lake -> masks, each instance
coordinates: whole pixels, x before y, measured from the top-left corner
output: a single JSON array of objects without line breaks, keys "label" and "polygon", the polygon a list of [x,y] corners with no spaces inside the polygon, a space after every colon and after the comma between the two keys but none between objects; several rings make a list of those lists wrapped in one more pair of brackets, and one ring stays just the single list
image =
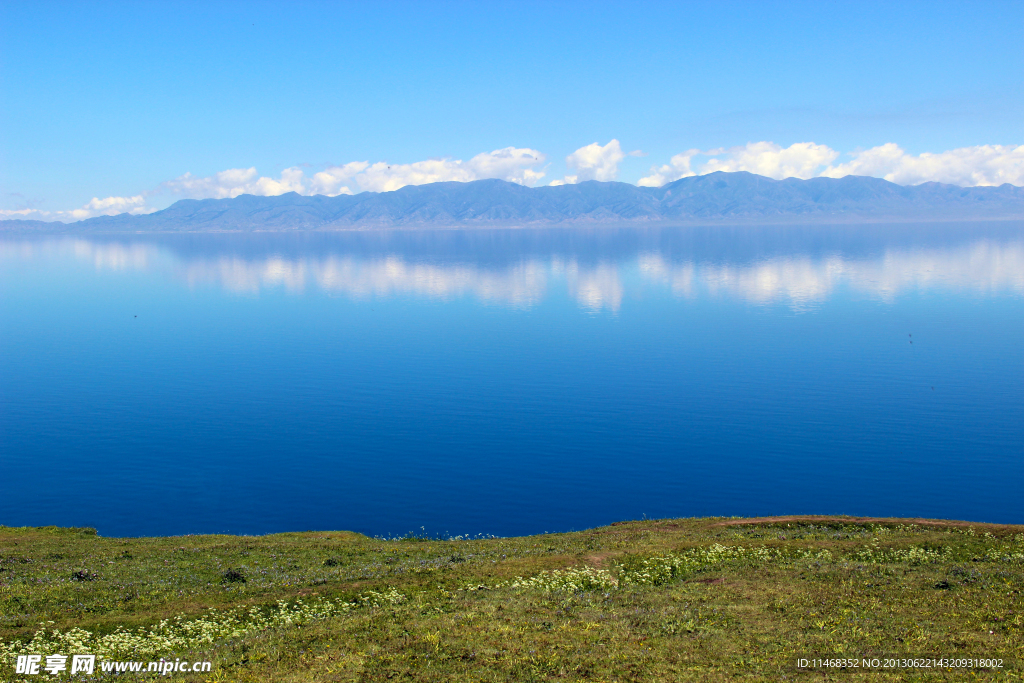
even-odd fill
[{"label": "lake", "polygon": [[0,525],[94,526],[104,536],[345,529],[373,535],[510,535],[572,530],[643,517],[820,514],[916,516],[1024,524],[1024,224],[977,224],[355,232],[334,234],[2,237],[0,245]]}]

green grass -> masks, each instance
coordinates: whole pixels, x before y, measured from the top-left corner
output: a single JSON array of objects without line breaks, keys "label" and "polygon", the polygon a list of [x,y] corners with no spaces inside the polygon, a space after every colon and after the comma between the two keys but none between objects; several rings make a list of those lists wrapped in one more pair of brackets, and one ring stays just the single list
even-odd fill
[{"label": "green grass", "polygon": [[[1024,675],[1024,527],[832,517],[765,520],[694,519],[634,521],[588,531],[517,538],[434,540],[419,538],[380,540],[346,532],[306,532],[255,537],[209,536],[122,539],[104,538],[87,529],[0,528],[0,680],[59,680],[52,675],[18,676],[13,672],[16,653],[92,652],[111,659],[142,660],[178,657],[215,662],[211,674],[170,674],[177,681],[512,681],[922,680],[1023,679]],[[1003,658],[1003,671],[832,672],[797,670],[797,658],[864,657],[887,655]]]}]

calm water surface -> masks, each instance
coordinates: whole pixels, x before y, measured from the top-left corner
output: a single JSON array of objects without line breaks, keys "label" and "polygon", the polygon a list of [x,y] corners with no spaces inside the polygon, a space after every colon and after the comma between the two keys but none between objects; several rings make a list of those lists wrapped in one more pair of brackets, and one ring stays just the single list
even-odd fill
[{"label": "calm water surface", "polygon": [[3,238],[0,250],[0,524],[95,526],[104,536],[351,528],[369,534],[515,534],[576,529],[640,517],[822,513],[940,517],[1024,523],[1024,225],[990,224],[711,229],[386,232],[331,235]]}]

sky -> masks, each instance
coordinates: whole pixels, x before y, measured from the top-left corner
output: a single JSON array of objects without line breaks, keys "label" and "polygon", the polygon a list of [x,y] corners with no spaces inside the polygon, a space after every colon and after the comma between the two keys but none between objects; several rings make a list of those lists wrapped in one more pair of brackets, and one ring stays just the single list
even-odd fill
[{"label": "sky", "polygon": [[1024,184],[1024,2],[1011,2],[517,2],[63,2],[0,2],[0,217],[67,221],[126,211],[145,214],[180,199],[278,193],[331,194],[392,190],[407,184],[497,177],[533,186],[597,179],[654,185],[713,170],[747,170],[774,177],[872,175],[908,185],[933,180],[961,185]]}]

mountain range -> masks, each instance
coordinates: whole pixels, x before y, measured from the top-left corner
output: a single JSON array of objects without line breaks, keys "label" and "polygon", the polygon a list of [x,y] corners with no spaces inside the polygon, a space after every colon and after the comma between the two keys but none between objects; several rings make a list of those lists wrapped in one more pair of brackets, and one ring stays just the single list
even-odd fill
[{"label": "mountain range", "polygon": [[550,225],[588,225],[828,222],[999,219],[1024,219],[1024,188],[1006,184],[996,187],[962,187],[932,182],[906,187],[877,178],[860,176],[777,180],[745,172],[717,172],[684,178],[657,188],[640,187],[626,183],[589,181],[577,184],[531,188],[497,179],[407,186],[394,191],[334,196],[307,196],[291,193],[271,197],[247,195],[221,199],[182,199],[163,210],[143,215],[102,216],[72,223],[14,220],[0,221],[0,232],[106,233],[111,232],[238,232],[367,229],[405,227],[538,227]]}]

